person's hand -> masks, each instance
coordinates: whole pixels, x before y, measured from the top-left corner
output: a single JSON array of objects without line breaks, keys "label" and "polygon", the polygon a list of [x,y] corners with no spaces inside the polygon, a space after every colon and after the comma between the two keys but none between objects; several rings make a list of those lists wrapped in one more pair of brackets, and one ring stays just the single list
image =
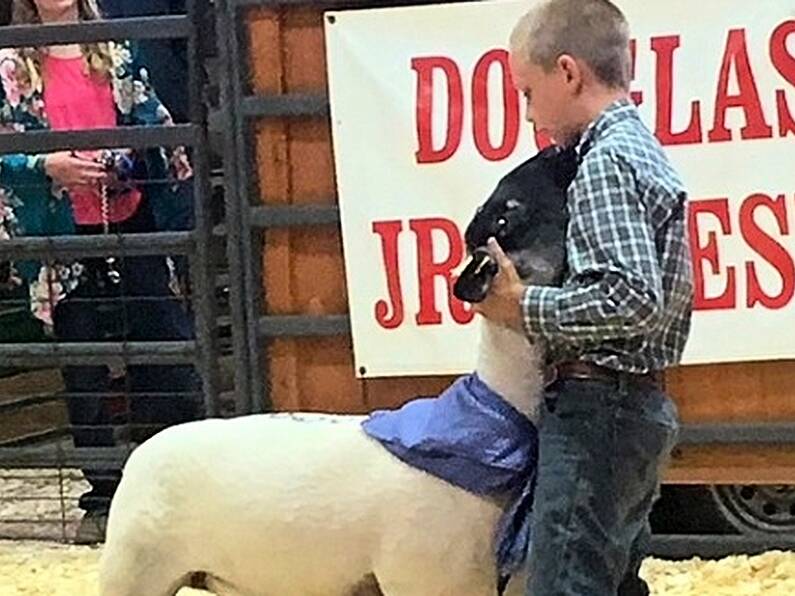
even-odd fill
[{"label": "person's hand", "polygon": [[473,309],[480,314],[490,320],[518,330],[523,328],[523,320],[521,304],[525,288],[517,272],[515,267],[494,238],[490,238],[488,242],[488,251],[499,267],[498,272],[485,299],[479,303],[473,304]]},{"label": "person's hand", "polygon": [[108,173],[104,165],[95,161],[74,155],[67,151],[48,154],[45,158],[44,165],[45,173],[58,184],[67,189],[72,189],[82,187],[94,187],[108,179]]}]

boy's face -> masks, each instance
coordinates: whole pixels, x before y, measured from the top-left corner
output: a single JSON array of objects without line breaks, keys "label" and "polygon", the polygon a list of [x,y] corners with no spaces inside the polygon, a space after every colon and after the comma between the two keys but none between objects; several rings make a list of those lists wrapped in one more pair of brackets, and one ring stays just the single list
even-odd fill
[{"label": "boy's face", "polygon": [[[564,146],[576,140],[580,123],[575,113],[580,86],[580,81],[572,79],[572,73],[558,64],[548,72],[540,66],[532,63],[512,51],[510,55],[510,65],[512,78],[515,86],[526,100],[526,119],[533,123],[537,132],[542,132],[551,137],[556,144]],[[580,73],[574,73],[576,79]]]}]

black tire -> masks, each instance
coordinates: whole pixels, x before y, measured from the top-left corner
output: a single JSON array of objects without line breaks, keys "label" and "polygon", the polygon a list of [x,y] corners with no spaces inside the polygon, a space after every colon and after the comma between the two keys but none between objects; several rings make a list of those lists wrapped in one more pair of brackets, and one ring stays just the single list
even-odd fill
[{"label": "black tire", "polygon": [[795,534],[795,486],[751,485],[663,485],[660,497],[651,514],[652,529],[655,533],[674,534],[723,534],[768,535]]},{"label": "black tire", "polygon": [[774,535],[795,534],[795,485],[717,485],[708,487],[718,510],[737,531],[746,534],[770,534]]}]

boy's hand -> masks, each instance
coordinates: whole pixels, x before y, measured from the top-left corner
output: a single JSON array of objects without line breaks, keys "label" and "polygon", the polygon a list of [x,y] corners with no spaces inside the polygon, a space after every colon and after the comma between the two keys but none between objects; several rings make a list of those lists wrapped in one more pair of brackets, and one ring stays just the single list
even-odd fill
[{"label": "boy's hand", "polygon": [[488,249],[491,256],[498,265],[499,270],[485,299],[481,302],[473,305],[473,310],[492,321],[521,331],[523,327],[523,318],[521,304],[525,288],[517,272],[515,267],[494,238],[490,238],[488,242]]}]

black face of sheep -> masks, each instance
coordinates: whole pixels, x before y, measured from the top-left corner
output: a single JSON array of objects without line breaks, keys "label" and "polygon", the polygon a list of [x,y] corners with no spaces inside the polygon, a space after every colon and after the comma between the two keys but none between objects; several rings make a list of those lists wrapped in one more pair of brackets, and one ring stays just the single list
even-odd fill
[{"label": "black face of sheep", "polygon": [[521,278],[536,285],[560,285],[566,269],[565,238],[568,219],[566,205],[567,189],[576,174],[578,157],[573,149],[548,148],[526,161],[504,176],[486,202],[479,207],[465,232],[465,241],[470,261],[454,285],[454,295],[461,300],[474,303],[484,299],[497,272],[497,264],[489,257],[486,247],[489,238],[494,237],[514,264]]}]

